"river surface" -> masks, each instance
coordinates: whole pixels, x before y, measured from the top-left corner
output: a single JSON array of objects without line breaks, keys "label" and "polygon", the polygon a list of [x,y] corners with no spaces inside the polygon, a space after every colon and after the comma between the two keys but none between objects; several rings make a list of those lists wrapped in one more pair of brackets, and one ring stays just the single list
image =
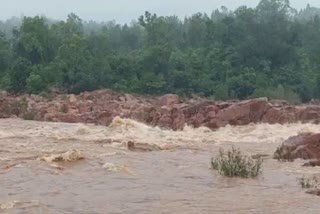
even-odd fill
[{"label": "river surface", "polygon": [[[288,162],[283,163],[272,159],[272,154],[282,141],[291,136],[303,132],[320,132],[320,125],[302,124],[278,125],[261,124],[238,127],[229,126],[215,131],[204,128],[195,129],[187,127],[182,131],[176,132],[149,127],[131,120],[115,119],[110,127],[79,124],[55,123],[28,121],[17,119],[1,119],[0,127],[0,213],[21,214],[28,213],[62,214],[67,213],[86,214],[147,213],[158,214],[173,213],[177,214],[214,213],[235,213],[239,214],[254,213],[320,213],[320,197],[309,195],[298,185],[297,178],[320,174],[320,168],[302,168],[302,161]],[[228,149],[234,146],[248,155],[267,155],[263,163],[263,173],[255,179],[224,178],[210,168],[210,158],[218,154],[220,148]],[[72,150],[80,151],[85,158],[71,163],[51,163],[41,160],[42,157]],[[125,146],[128,141],[159,145],[165,151],[136,152],[128,151]],[[104,168],[106,163],[117,169]]]}]

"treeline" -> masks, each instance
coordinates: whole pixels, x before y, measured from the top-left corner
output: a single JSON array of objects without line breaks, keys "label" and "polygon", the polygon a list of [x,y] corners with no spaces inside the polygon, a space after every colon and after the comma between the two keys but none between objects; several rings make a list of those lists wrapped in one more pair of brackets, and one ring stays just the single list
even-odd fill
[{"label": "treeline", "polygon": [[66,21],[51,21],[44,17],[26,17],[8,32],[8,23],[0,22],[0,64],[0,88],[16,93],[44,93],[50,89],[54,88],[67,93],[76,93],[103,88],[111,88],[119,91],[149,94],[177,93],[183,95],[197,94],[215,99],[246,98],[265,96],[276,99],[287,99],[293,101],[305,101],[320,97],[320,26],[319,9],[308,6],[299,12],[291,8],[288,0],[262,0],[256,8],[240,7],[233,12],[223,7],[210,15],[199,13],[182,20],[175,16],[162,17],[148,12],[130,25],[119,25],[114,22],[102,23],[82,21],[76,14],[70,14]]}]

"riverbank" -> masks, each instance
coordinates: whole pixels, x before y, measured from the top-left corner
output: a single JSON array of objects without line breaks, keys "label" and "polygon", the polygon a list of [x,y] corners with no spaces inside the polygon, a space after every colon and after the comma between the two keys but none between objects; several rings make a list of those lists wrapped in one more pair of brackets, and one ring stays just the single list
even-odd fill
[{"label": "riverbank", "polygon": [[100,125],[108,125],[117,117],[132,119],[154,127],[158,127],[175,130],[182,130],[186,124],[195,128],[202,127],[206,127],[214,129],[228,125],[247,125],[251,123],[259,123],[280,124],[301,122],[306,123],[314,123],[316,124],[320,122],[320,105],[311,104],[297,105],[291,105],[285,101],[271,101],[266,98],[253,99],[242,101],[229,101],[223,102],[215,101],[199,98],[184,100],[179,96],[172,94],[157,97],[125,94],[119,93],[109,90],[100,90],[91,92],[85,92],[78,95],[68,94],[51,94],[46,97],[31,95],[12,96],[5,92],[0,93],[0,118],[18,117],[30,120],[77,123],[92,123]]}]

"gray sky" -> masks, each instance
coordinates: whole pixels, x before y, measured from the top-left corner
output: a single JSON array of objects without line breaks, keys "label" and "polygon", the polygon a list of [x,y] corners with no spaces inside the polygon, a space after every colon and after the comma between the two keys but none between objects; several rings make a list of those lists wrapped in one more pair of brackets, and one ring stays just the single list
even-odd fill
[{"label": "gray sky", "polygon": [[[147,10],[160,15],[178,15],[179,17],[183,17],[187,15],[191,15],[197,12],[205,12],[210,14],[212,10],[219,8],[223,5],[230,9],[234,9],[242,5],[247,5],[251,7],[255,7],[260,0],[179,0],[0,0],[1,10],[0,15],[0,19],[6,19],[11,17],[24,15],[28,16],[39,15],[45,15],[51,18],[58,19],[65,19],[67,14],[71,12],[75,13],[85,20],[91,20],[106,21],[115,20],[121,23],[128,22],[139,17],[141,15]],[[311,6],[320,7],[320,0],[291,0],[291,5],[295,8],[304,8],[309,2]]]}]

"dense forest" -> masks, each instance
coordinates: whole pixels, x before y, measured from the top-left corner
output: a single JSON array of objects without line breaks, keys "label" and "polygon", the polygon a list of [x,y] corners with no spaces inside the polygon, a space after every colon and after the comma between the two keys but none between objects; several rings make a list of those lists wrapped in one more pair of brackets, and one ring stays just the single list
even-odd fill
[{"label": "dense forest", "polygon": [[65,21],[54,21],[41,16],[12,19],[0,22],[0,88],[15,93],[44,93],[53,88],[65,93],[76,93],[103,88],[110,88],[119,91],[146,94],[176,93],[182,95],[196,94],[219,100],[238,98],[240,99],[265,96],[276,99],[286,99],[296,102],[304,102],[314,98],[320,98],[320,9],[309,6],[299,11],[292,9],[288,0],[262,0],[256,8],[240,7],[232,12],[223,6],[220,10],[213,11],[211,15],[200,13],[181,19],[175,16],[162,17],[148,12],[130,24],[121,25],[114,22],[104,22],[84,21],[74,13],[69,14]]}]

